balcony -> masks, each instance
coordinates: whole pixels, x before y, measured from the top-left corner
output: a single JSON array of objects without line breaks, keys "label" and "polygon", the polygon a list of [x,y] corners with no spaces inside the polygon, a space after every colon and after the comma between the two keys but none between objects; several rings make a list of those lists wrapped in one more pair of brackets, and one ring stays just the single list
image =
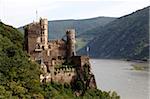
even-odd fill
[{"label": "balcony", "polygon": [[37,52],[41,52],[43,50],[41,49],[37,49],[36,47],[35,51]]}]

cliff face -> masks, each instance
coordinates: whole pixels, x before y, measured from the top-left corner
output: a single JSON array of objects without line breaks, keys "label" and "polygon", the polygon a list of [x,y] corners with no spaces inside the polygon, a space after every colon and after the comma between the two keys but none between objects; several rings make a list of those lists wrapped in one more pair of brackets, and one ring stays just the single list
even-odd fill
[{"label": "cliff face", "polygon": [[94,74],[92,73],[91,69],[91,65],[89,61],[89,57],[85,56],[74,56],[71,58],[71,62],[75,65],[76,73],[77,73],[75,82],[73,83],[77,84],[75,83],[79,81],[85,86],[83,89],[90,89],[95,88],[96,90],[97,87]]},{"label": "cliff face", "polygon": [[125,58],[134,59],[147,59],[149,56],[149,14],[149,7],[142,9],[130,14],[119,18],[108,24],[104,27],[103,28],[99,27],[98,27],[95,29],[90,30],[95,33],[97,36],[86,45],[86,47],[85,47],[78,52],[80,56],[81,55],[85,55],[87,54],[86,49],[87,46],[90,47],[90,51],[89,53],[91,57],[96,58],[102,58],[121,59],[127,59]]}]

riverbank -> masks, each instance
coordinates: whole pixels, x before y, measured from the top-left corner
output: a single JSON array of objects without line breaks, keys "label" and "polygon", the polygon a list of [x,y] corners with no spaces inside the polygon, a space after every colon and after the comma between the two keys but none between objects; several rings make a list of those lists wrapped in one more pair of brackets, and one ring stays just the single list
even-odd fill
[{"label": "riverbank", "polygon": [[134,63],[130,65],[133,67],[131,70],[136,70],[149,71],[149,63],[147,62],[144,62],[140,63]]},{"label": "riverbank", "polygon": [[148,59],[119,59],[115,58],[117,59],[113,58],[94,58],[90,57],[93,59],[106,60],[116,60],[123,61],[136,62],[141,63],[145,62],[149,62],[150,60]]}]

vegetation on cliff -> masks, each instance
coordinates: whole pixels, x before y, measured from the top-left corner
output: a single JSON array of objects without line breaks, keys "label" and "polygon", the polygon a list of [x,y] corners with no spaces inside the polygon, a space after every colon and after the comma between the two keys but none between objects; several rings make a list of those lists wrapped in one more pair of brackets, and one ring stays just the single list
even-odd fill
[{"label": "vegetation on cliff", "polygon": [[[83,95],[78,97],[74,94],[74,90],[70,85],[66,84],[63,85],[58,83],[53,83],[41,84],[40,81],[39,77],[41,72],[40,70],[40,66],[39,65],[35,63],[30,61],[27,54],[23,50],[23,35],[16,29],[10,26],[0,23],[0,99],[32,99],[30,98],[37,99],[51,99],[49,98],[58,99],[81,99],[79,98],[85,99],[89,99],[93,98],[98,99],[96,98],[103,99],[119,99],[119,96],[114,92],[112,93],[103,91],[96,89],[90,89],[85,91]],[[77,83],[78,90],[83,90],[81,83]]]},{"label": "vegetation on cliff", "polygon": [[5,99],[11,99],[20,97],[21,98],[31,98],[31,96],[41,95],[40,90],[41,90],[40,85],[39,79],[40,69],[38,65],[28,60],[28,58],[26,54],[22,49],[24,48],[22,47],[23,41],[23,37],[20,32],[16,31],[18,30],[10,26],[5,25],[2,23],[0,23],[0,98]]}]

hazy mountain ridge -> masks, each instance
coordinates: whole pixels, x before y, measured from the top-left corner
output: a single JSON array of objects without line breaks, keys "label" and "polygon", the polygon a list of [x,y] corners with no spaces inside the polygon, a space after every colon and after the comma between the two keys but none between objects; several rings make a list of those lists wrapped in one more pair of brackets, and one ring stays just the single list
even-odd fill
[{"label": "hazy mountain ridge", "polygon": [[[116,19],[117,18],[111,17],[94,17],[96,18],[82,19],[76,19],[78,20],[73,19],[59,20],[53,20],[48,22],[49,24],[49,39],[58,39],[62,38],[65,34],[66,29],[75,29],[77,33],[77,35],[81,34],[86,31],[96,27],[99,26],[103,26]],[[17,28],[22,32],[24,32],[23,27],[24,26]]]},{"label": "hazy mountain ridge", "polygon": [[[126,58],[139,59],[148,58],[149,54],[149,26],[148,28],[149,22],[149,7],[145,7],[147,8],[142,9],[130,14],[119,18],[108,24],[102,28],[100,27],[90,30],[91,31],[95,34],[99,34],[97,36],[86,45],[90,47],[90,51],[89,53],[91,57],[98,58]],[[86,47],[85,47],[78,52],[80,54],[85,55],[87,54],[86,49]],[[89,34],[92,32],[86,31],[88,32],[83,34]],[[83,36],[82,34],[81,36]]]},{"label": "hazy mountain ridge", "polygon": [[76,35],[79,35],[83,33],[88,30],[89,30],[98,26],[103,26],[110,22],[114,20],[116,18],[108,17],[98,17],[94,18],[87,19],[75,20],[63,20],[49,21],[49,39],[58,39],[62,38],[65,34],[66,29],[70,28],[75,29],[77,33]]}]

